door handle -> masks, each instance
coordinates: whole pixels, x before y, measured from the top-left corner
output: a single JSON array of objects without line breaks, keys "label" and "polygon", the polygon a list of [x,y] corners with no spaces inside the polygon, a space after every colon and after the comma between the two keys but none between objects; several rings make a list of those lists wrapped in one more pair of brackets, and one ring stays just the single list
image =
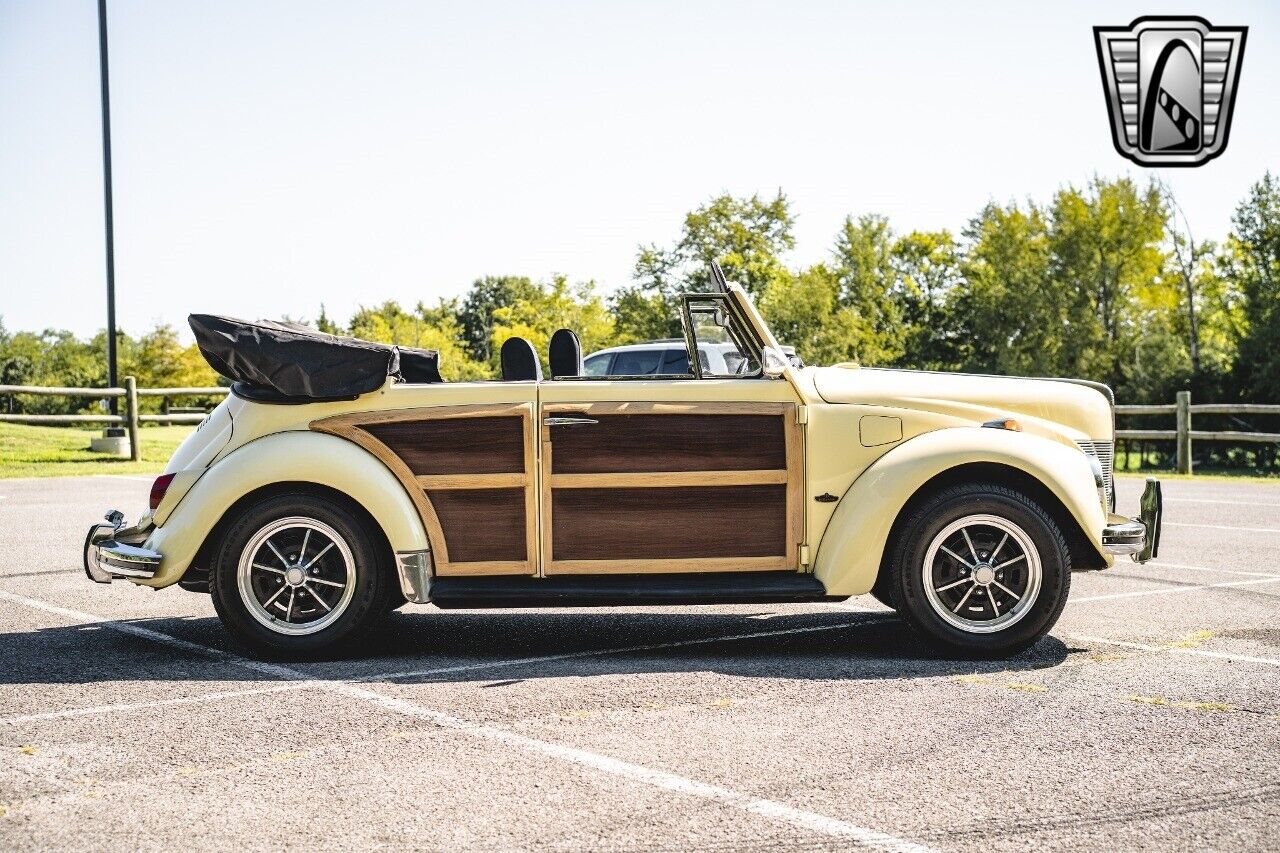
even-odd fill
[{"label": "door handle", "polygon": [[584,417],[557,417],[546,417],[543,422],[545,426],[565,426],[588,425],[598,424],[598,420]]}]

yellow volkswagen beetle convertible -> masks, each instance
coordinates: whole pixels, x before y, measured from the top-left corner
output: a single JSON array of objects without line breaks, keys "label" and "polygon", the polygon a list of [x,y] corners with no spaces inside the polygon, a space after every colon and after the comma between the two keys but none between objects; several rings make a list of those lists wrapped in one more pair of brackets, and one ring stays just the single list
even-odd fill
[{"label": "yellow volkswagen beetle convertible", "polygon": [[576,335],[564,329],[551,339],[548,378],[531,344],[515,337],[503,345],[499,381],[442,383],[434,353],[330,336],[294,325],[192,315],[192,327],[210,364],[234,382],[231,394],[178,449],[151,491],[150,510],[130,527],[117,510],[88,532],[84,567],[91,580],[207,592],[231,635],[258,654],[307,655],[358,638],[405,601],[468,608],[838,601],[869,592],[948,654],[1011,655],[1045,635],[1065,607],[1072,570],[1105,569],[1120,554],[1145,562],[1157,552],[1161,509],[1159,483],[1149,479],[1137,519],[1116,515],[1112,480],[1113,402],[1109,389],[1095,383],[832,366],[806,368],[787,358],[746,293],[716,270],[706,292],[683,296],[684,358],[665,358],[660,372],[637,377],[585,375]]}]

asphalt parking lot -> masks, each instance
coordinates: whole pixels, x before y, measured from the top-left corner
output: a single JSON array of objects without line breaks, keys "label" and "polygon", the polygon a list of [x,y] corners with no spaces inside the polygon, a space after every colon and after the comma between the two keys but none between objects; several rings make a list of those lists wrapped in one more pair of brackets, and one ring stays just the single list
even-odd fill
[{"label": "asphalt parking lot", "polygon": [[[1074,576],[1071,602],[1053,634],[1015,660],[996,662],[936,660],[891,613],[867,598],[831,605],[448,612],[412,605],[390,618],[364,655],[329,662],[281,665],[249,660],[230,646],[204,595],[87,583],[78,562],[83,532],[107,508],[144,506],[149,477],[0,481],[0,776],[0,849],[353,848],[623,850],[1027,849],[1277,849],[1280,831],[1280,485],[1207,481],[1166,482],[1166,527],[1159,562]],[[1120,480],[1120,509],[1135,511],[1141,480]]]}]

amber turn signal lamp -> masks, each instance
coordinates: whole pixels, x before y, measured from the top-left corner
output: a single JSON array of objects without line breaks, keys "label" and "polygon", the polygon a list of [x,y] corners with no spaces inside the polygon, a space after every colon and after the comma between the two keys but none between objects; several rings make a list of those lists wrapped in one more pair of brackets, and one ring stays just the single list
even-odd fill
[{"label": "amber turn signal lamp", "polygon": [[170,485],[175,477],[174,473],[164,474],[156,478],[151,487],[149,499],[149,506],[152,511],[156,510],[164,498]]},{"label": "amber turn signal lamp", "polygon": [[1019,422],[1012,418],[1005,418],[1003,419],[997,419],[985,422],[982,426],[988,428],[1002,429],[1017,432],[1021,432],[1022,428]]}]

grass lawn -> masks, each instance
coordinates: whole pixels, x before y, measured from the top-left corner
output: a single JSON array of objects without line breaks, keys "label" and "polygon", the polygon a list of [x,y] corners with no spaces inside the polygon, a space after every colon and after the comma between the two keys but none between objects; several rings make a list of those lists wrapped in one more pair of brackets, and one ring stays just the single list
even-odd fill
[{"label": "grass lawn", "polygon": [[134,462],[88,451],[90,439],[101,433],[101,429],[52,427],[48,426],[0,423],[0,478],[40,477],[112,474],[146,474],[159,473],[173,452],[195,426],[164,425],[140,428],[142,461]]},{"label": "grass lawn", "polygon": [[1147,477],[1155,477],[1163,481],[1170,480],[1205,481],[1245,481],[1256,483],[1272,484],[1280,486],[1280,475],[1258,475],[1247,471],[1217,470],[1198,471],[1192,475],[1178,474],[1170,470],[1143,469],[1143,470],[1116,471],[1116,476],[1128,479],[1143,479]]}]

